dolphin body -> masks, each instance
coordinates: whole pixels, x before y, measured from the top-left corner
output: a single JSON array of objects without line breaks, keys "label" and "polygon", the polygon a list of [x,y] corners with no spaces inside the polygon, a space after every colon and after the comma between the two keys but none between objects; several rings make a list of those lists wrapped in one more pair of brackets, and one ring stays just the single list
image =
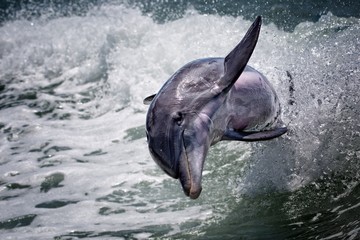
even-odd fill
[{"label": "dolphin body", "polygon": [[280,118],[280,106],[278,98],[273,88],[265,76],[247,65],[257,42],[261,26],[261,19],[259,15],[253,23],[240,43],[224,58],[208,58],[195,60],[180,68],[163,86],[158,93],[144,99],[144,104],[150,104],[146,120],[146,130],[149,149],[152,157],[159,166],[169,175],[174,178],[179,178],[185,194],[193,199],[198,198],[202,189],[201,185],[202,173],[205,159],[210,146],[222,140],[254,141],[267,140],[278,137],[286,132],[287,128],[282,126]]}]

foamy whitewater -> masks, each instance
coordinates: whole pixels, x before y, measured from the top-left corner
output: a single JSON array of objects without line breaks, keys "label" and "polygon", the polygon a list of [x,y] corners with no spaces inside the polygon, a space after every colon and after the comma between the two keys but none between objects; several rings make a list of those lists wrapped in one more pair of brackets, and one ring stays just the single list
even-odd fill
[{"label": "foamy whitewater", "polygon": [[104,4],[87,12],[84,16],[50,17],[43,16],[29,20],[20,19],[4,22],[0,27],[0,239],[64,239],[93,238],[104,239],[116,237],[123,239],[172,238],[224,239],[229,238],[260,239],[358,239],[360,235],[360,162],[360,94],[360,23],[358,18],[341,18],[328,13],[315,23],[305,22],[299,24],[292,33],[280,30],[272,23],[263,25],[258,44],[249,63],[269,78],[282,101],[283,119],[289,130],[288,134],[272,141],[259,143],[222,142],[212,147],[205,164],[202,194],[198,200],[190,200],[183,194],[179,181],[167,177],[149,156],[145,134],[145,118],[147,107],[142,102],[145,97],[155,93],[176,70],[188,62],[197,58],[225,56],[243,36],[252,22],[239,17],[200,14],[190,8],[182,18],[160,24],[138,10],[120,5]]}]

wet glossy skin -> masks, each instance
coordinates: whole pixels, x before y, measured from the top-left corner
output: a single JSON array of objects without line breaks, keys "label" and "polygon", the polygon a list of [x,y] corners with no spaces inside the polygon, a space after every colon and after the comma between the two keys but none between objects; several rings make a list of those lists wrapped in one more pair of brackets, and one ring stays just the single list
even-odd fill
[{"label": "wet glossy skin", "polygon": [[148,97],[145,101],[151,101],[146,120],[146,127],[149,149],[153,159],[166,173],[175,178],[179,178],[185,194],[194,199],[201,194],[201,186],[202,172],[206,156],[210,146],[221,140],[255,141],[272,139],[286,133],[286,128],[277,128],[280,111],[279,103],[275,92],[266,78],[254,69],[246,65],[255,47],[260,31],[261,19],[259,16],[249,29],[242,41],[224,58],[206,58],[193,61],[180,68],[164,85],[155,96]]},{"label": "wet glossy skin", "polygon": [[[234,129],[243,131],[269,129],[276,126],[278,117],[280,113],[280,106],[274,90],[264,76],[251,67],[246,67],[227,95],[214,98],[199,103],[202,94],[206,94],[223,73],[224,69],[224,58],[208,58],[194,61],[186,65],[171,77],[169,81],[159,92],[150,105],[147,120],[147,131],[150,151],[155,161],[172,177],[184,179],[183,184],[191,185],[185,176],[190,174],[181,174],[181,168],[189,170],[188,164],[195,165],[191,168],[195,177],[194,169],[199,169],[196,173],[198,181],[193,181],[192,188],[194,192],[201,191],[201,174],[208,149],[212,145],[221,140],[226,129]],[[200,161],[187,161],[183,164],[179,163],[181,158],[194,159],[203,159]],[[162,161],[169,155],[175,156],[173,161]]]}]

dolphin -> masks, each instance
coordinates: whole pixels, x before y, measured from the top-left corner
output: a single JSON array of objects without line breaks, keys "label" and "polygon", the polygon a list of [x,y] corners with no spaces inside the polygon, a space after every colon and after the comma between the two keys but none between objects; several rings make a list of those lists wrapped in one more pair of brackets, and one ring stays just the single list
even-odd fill
[{"label": "dolphin", "polygon": [[241,41],[225,58],[207,58],[191,61],[174,73],[165,83],[157,93],[144,99],[144,104],[150,104],[146,118],[146,132],[148,145],[150,153],[155,162],[170,176],[180,180],[184,193],[192,199],[198,198],[202,189],[201,183],[203,167],[209,147],[222,140],[253,141],[269,140],[280,136],[287,131],[280,119],[281,114],[279,100],[274,89],[264,75],[247,65],[255,47],[259,36],[261,25],[261,16],[258,16]]}]

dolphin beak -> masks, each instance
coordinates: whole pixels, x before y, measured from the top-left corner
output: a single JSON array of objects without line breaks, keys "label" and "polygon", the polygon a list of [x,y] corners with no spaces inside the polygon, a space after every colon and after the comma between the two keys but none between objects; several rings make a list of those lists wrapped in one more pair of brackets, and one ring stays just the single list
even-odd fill
[{"label": "dolphin beak", "polygon": [[183,141],[181,154],[179,164],[179,179],[181,184],[183,188],[184,193],[192,199],[197,199],[202,191],[202,187],[201,184],[203,167],[206,155],[205,147],[196,143],[193,139],[183,136]]}]

